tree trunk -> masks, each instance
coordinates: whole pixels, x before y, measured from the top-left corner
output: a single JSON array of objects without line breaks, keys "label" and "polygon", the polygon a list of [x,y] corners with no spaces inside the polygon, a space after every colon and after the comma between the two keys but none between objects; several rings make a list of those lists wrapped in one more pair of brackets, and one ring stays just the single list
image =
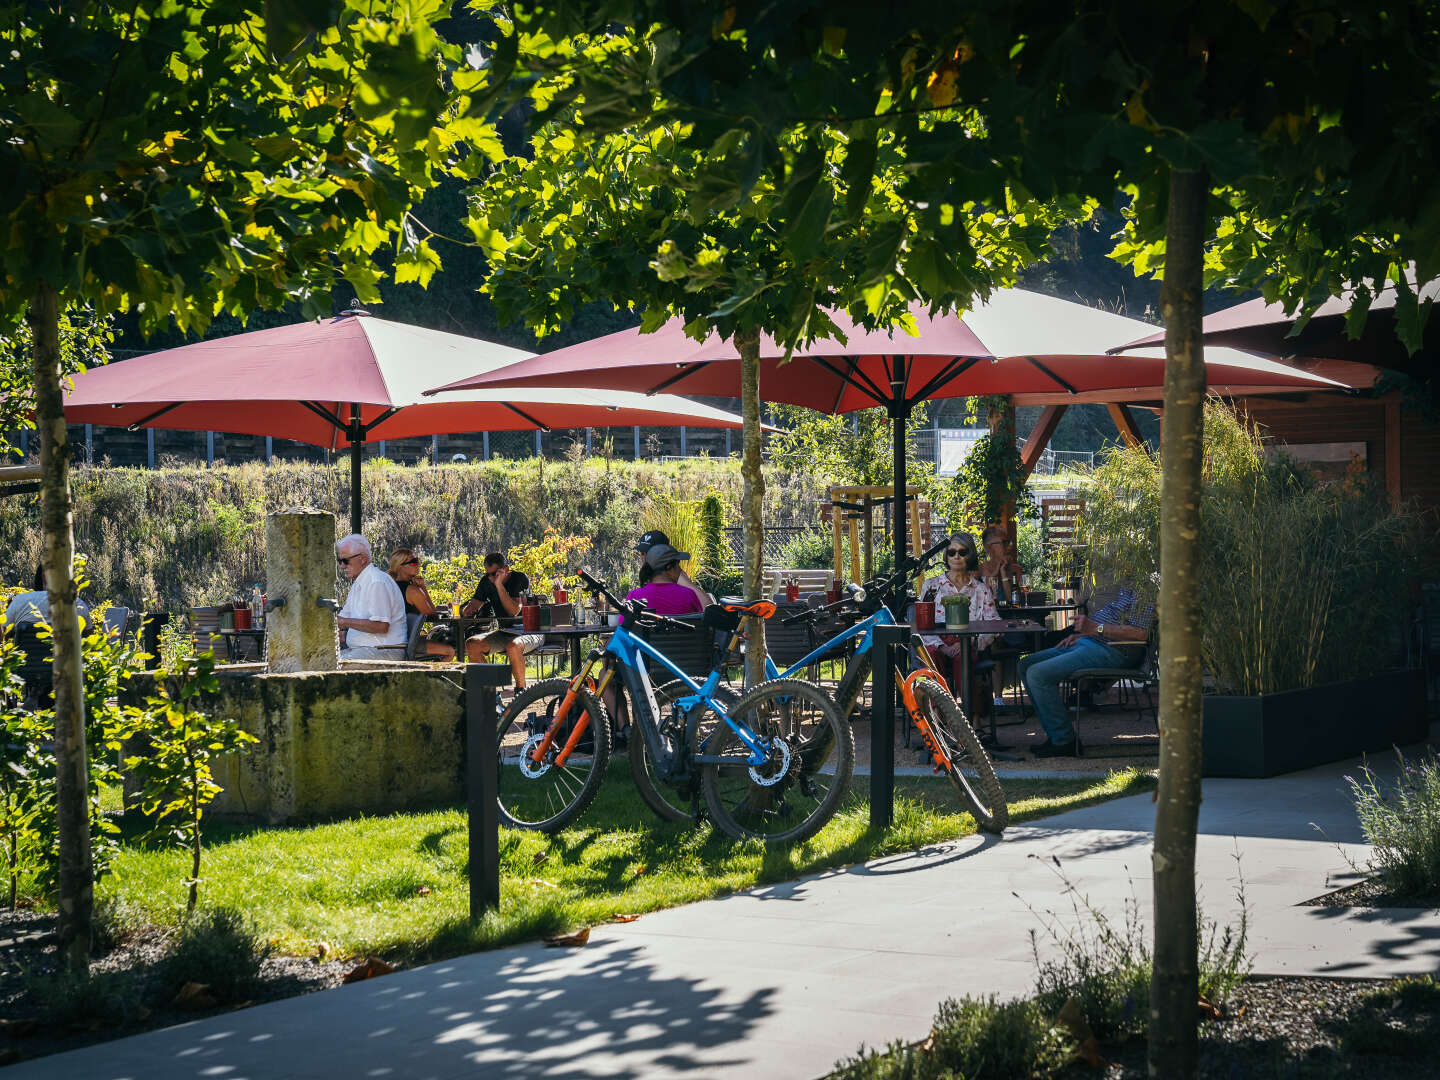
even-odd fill
[{"label": "tree trunk", "polygon": [[77,587],[73,577],[74,550],[69,475],[71,451],[64,416],[61,384],[57,293],[49,285],[40,285],[32,297],[27,316],[32,332],[36,423],[41,439],[42,554],[53,631],[54,739],[57,764],[57,821],[59,852],[58,934],[61,954],[73,970],[87,970],[90,951],[93,877],[89,827],[88,768],[85,734],[80,628],[76,609]]},{"label": "tree trunk", "polygon": [[1205,375],[1201,337],[1202,252],[1208,179],[1207,172],[1171,170],[1164,281],[1161,297],[1167,348],[1162,449],[1159,722],[1161,733],[1159,784],[1153,855],[1154,949],[1148,1055],[1150,1077],[1180,1080],[1196,1075],[1198,975],[1194,873],[1197,822],[1200,800],[1202,691],[1201,632],[1197,580]]},{"label": "tree trunk", "polygon": [[[738,331],[733,339],[741,359],[743,449],[741,466],[743,479],[742,514],[744,533],[744,580],[745,596],[748,601],[760,600],[763,581],[763,526],[764,480],[761,465],[761,415],[759,391],[759,330]],[[766,645],[763,620],[748,620],[750,637],[746,648],[745,685],[757,685],[765,680]]]}]

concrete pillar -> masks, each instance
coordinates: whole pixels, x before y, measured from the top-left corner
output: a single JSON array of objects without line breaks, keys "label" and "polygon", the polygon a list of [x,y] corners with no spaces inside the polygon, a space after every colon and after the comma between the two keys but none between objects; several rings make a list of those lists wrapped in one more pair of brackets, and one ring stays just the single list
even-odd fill
[{"label": "concrete pillar", "polygon": [[285,597],[285,605],[271,610],[267,615],[266,632],[267,659],[270,672],[329,671],[338,669],[338,645],[334,611],[316,606],[317,597],[334,597],[337,591],[334,545],[337,536],[335,518],[331,513],[312,510],[290,510],[270,515],[267,520],[266,585],[268,600]]}]

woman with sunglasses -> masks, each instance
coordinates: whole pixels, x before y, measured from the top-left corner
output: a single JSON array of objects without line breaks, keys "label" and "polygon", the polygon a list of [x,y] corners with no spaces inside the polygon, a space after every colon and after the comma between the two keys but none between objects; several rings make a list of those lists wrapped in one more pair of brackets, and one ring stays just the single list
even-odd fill
[{"label": "woman with sunglasses", "polygon": [[[389,573],[402,591],[406,615],[417,614],[430,617],[439,613],[428,591],[428,585],[420,575],[421,560],[410,548],[398,548],[391,554],[388,561]],[[426,654],[450,658],[454,656],[454,648],[440,641],[426,640],[425,648]]]},{"label": "woman with sunglasses", "polygon": [[[1000,616],[993,595],[979,575],[979,563],[973,539],[966,533],[957,533],[951,537],[944,554],[944,572],[923,582],[920,597],[939,605],[945,597],[953,595],[965,596],[970,602],[970,619],[977,621],[998,620]],[[921,639],[930,650],[957,661],[963,649],[970,647],[971,638],[963,636],[939,634],[922,634]],[[978,635],[974,640],[977,657],[982,658],[995,639],[995,635]],[[985,703],[990,699],[983,692],[972,696],[977,703]],[[960,666],[958,662],[953,665],[957,678]],[[988,708],[982,713],[988,716]]]}]

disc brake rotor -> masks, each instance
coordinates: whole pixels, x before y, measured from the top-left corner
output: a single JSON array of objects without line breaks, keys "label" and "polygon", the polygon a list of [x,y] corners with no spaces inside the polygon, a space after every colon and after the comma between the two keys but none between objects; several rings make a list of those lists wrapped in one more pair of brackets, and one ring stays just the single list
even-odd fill
[{"label": "disc brake rotor", "polygon": [[[763,766],[751,766],[748,771],[753,783],[763,787],[770,787],[780,782],[788,774],[792,756],[789,746],[783,739],[777,737],[770,740],[770,757]],[[769,771],[762,773],[761,768]]]},{"label": "disc brake rotor", "polygon": [[543,740],[545,736],[543,732],[538,732],[530,736],[523,745],[520,755],[519,767],[525,776],[532,779],[539,778],[549,771],[551,764],[549,759],[538,762],[534,760],[533,754],[535,749]]}]

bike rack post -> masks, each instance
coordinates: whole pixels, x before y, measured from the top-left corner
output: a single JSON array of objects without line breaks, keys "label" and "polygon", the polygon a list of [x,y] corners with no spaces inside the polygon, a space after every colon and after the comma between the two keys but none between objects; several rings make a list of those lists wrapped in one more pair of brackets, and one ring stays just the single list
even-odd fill
[{"label": "bike rack post", "polygon": [[871,827],[886,828],[893,822],[894,774],[895,693],[894,672],[899,653],[908,647],[911,629],[902,625],[884,625],[874,627],[872,644],[873,668],[871,723],[871,767],[870,821]]},{"label": "bike rack post", "polygon": [[477,920],[488,910],[499,910],[499,872],[497,794],[498,786],[498,764],[494,746],[498,688],[512,683],[509,663],[471,663],[466,666],[464,680],[466,699],[466,786],[468,809],[470,920]]}]

